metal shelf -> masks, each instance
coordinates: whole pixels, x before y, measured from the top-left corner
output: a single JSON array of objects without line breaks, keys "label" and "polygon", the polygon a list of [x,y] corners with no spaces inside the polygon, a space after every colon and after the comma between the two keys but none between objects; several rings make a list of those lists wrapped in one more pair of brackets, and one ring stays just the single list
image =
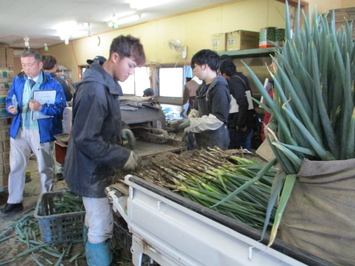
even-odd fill
[{"label": "metal shelf", "polygon": [[275,53],[275,48],[271,47],[273,48],[260,48],[254,49],[240,50],[226,51],[218,52],[219,55],[228,55],[232,57],[261,57],[268,56]]}]

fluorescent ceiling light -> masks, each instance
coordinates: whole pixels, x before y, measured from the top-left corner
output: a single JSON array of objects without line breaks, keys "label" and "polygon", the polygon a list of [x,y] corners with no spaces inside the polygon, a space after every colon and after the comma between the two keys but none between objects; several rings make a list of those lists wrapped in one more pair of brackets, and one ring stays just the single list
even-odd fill
[{"label": "fluorescent ceiling light", "polygon": [[119,19],[113,22],[116,23],[118,25],[127,23],[138,20],[141,17],[138,15],[135,15],[128,17],[120,19]]},{"label": "fluorescent ceiling light", "polygon": [[159,5],[164,4],[168,2],[173,1],[171,0],[136,0],[131,0],[130,3],[130,8],[139,10]]},{"label": "fluorescent ceiling light", "polygon": [[56,28],[58,33],[63,33],[61,32],[67,33],[72,31],[77,28],[77,22],[73,21],[66,21],[68,22],[64,22],[57,25]]}]

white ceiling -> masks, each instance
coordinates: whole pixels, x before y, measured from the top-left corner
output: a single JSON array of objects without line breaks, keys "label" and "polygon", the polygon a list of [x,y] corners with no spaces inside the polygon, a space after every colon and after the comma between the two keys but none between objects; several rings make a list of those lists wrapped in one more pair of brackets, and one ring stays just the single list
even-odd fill
[{"label": "white ceiling", "polygon": [[[91,34],[93,35],[113,30],[107,24],[114,12],[118,18],[130,12],[142,13],[141,18],[137,21],[120,25],[120,27],[123,27],[179,14],[199,9],[236,1],[230,0],[165,0],[164,4],[142,10],[131,9],[129,3],[131,0],[33,0],[0,0],[0,43],[4,43],[14,48],[25,48],[24,38],[28,36],[31,49],[43,48],[45,43],[49,46],[55,44],[65,42],[59,38],[56,30],[56,26],[61,23],[67,21],[75,21],[79,24],[87,23],[91,23]],[[86,29],[82,29],[77,37],[70,37],[73,39],[89,36],[89,31]],[[142,0],[148,2],[151,0]]]}]

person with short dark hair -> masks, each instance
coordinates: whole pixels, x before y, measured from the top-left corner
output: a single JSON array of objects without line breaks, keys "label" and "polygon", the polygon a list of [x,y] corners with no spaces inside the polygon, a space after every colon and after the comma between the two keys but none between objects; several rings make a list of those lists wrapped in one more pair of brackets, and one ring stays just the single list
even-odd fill
[{"label": "person with short dark hair", "polygon": [[57,67],[57,61],[55,57],[51,55],[43,55],[42,57],[43,67],[44,68],[42,68],[44,72],[51,75],[53,79],[55,79],[63,88],[65,94],[66,100],[67,101],[71,101],[72,99],[72,93],[69,87],[65,81],[65,80],[61,78],[56,75]]},{"label": "person with short dark hair", "polygon": [[[53,171],[53,160],[52,156],[53,152],[54,135],[62,133],[62,123],[61,119],[63,111],[66,106],[65,96],[63,90],[60,84],[42,70],[43,65],[41,56],[37,51],[29,49],[22,53],[21,58],[22,71],[13,80],[6,99],[6,109],[9,114],[14,116],[10,130],[10,169],[8,190],[9,194],[6,206],[0,212],[6,214],[21,211],[23,208],[23,194],[25,186],[25,173],[30,155],[32,151],[36,157],[41,184],[40,189],[41,194],[52,190],[54,174]],[[53,90],[56,92],[54,102],[42,104],[33,98],[34,92],[46,91]],[[34,114],[42,116],[38,120]]]},{"label": "person with short dark hair", "polygon": [[[229,147],[231,149],[238,149],[242,148],[251,151],[251,138],[254,131],[255,123],[256,117],[255,119],[256,114],[251,97],[251,91],[248,78],[240,72],[237,72],[236,66],[232,60],[225,59],[221,63],[220,68],[220,72],[223,77],[225,77],[228,82],[230,92],[234,99],[238,107],[233,111],[233,107],[231,110],[229,115],[228,124],[229,132],[231,140]],[[248,102],[247,92],[249,92],[250,98]],[[250,102],[252,106],[249,106],[249,102]]]},{"label": "person with short dark hair", "polygon": [[86,212],[85,225],[87,232],[87,241],[85,245],[87,265],[110,265],[112,257],[108,240],[113,235],[113,218],[112,209],[105,193],[105,188],[112,184],[116,169],[133,170],[138,167],[140,160],[136,153],[122,146],[122,141],[127,140],[133,149],[135,140],[133,133],[127,128],[121,120],[120,106],[118,97],[121,89],[118,81],[123,82],[130,76],[134,74],[134,69],[145,64],[145,54],[140,40],[130,35],[126,36],[121,35],[115,38],[111,43],[109,59],[101,65],[100,62],[93,62],[86,72],[82,81],[77,84],[73,105],[72,117],[72,127],[64,165],[64,177],[69,188],[73,192],[82,197]]},{"label": "person with short dark hair", "polygon": [[148,88],[144,90],[143,93],[143,97],[153,97],[155,94],[153,89],[152,88]]},{"label": "person with short dark hair", "polygon": [[87,59],[87,63],[90,65],[95,62],[99,62],[100,66],[101,65],[108,60],[104,57],[102,56],[97,55],[99,56],[94,57],[96,58],[91,59]]},{"label": "person with short dark hair", "polygon": [[196,53],[191,60],[191,65],[194,75],[203,81],[203,82],[196,92],[196,98],[193,109],[191,110],[187,120],[184,121],[180,126],[180,128],[184,128],[187,133],[191,132],[195,134],[197,149],[199,149],[216,146],[224,150],[228,148],[229,142],[229,136],[227,127],[229,110],[229,104],[231,100],[227,82],[223,77],[218,76],[217,72],[219,68],[220,58],[216,52],[208,49],[204,49]]}]

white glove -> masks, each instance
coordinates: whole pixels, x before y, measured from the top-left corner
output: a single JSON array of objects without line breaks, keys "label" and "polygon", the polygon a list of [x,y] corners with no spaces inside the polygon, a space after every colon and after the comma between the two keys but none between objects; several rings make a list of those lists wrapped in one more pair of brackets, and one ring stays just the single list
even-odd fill
[{"label": "white glove", "polygon": [[135,170],[139,165],[141,161],[140,157],[135,153],[132,150],[130,154],[130,155],[127,161],[123,167],[124,170]]},{"label": "white glove", "polygon": [[184,119],[180,125],[179,126],[180,129],[184,129],[190,125],[189,119]]},{"label": "white glove", "polygon": [[190,126],[186,128],[185,129],[186,132],[200,133],[200,132],[208,130],[215,130],[222,126],[224,123],[217,118],[217,117],[212,114],[210,114],[207,116],[205,115],[201,117],[197,118],[193,118],[189,119],[190,123]]},{"label": "white glove", "polygon": [[200,115],[199,114],[198,110],[194,109],[191,109],[189,115],[188,116],[189,120],[191,118],[196,118]]}]

